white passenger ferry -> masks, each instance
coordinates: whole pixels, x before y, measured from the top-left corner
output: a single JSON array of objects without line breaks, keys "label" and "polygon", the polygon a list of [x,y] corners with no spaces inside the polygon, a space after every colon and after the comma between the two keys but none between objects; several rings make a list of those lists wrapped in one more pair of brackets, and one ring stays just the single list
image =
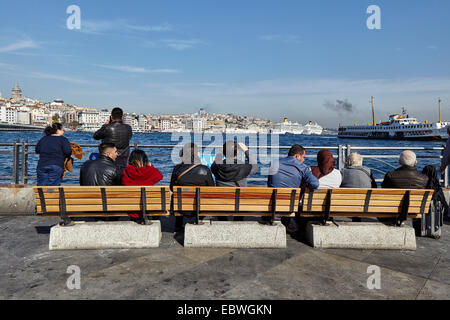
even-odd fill
[{"label": "white passenger ferry", "polygon": [[[441,119],[440,104],[441,100],[439,98],[439,122],[434,123],[426,121],[424,122],[420,122],[415,118],[409,117],[404,107],[402,110],[402,115],[396,114],[390,115],[389,121],[378,123],[377,125],[374,119],[373,124],[361,126],[356,124],[352,126],[339,126],[338,135],[339,138],[373,139],[384,139],[407,140],[448,140],[447,126],[450,125],[450,122],[443,122]],[[372,99],[372,113],[374,117],[373,97]]]}]

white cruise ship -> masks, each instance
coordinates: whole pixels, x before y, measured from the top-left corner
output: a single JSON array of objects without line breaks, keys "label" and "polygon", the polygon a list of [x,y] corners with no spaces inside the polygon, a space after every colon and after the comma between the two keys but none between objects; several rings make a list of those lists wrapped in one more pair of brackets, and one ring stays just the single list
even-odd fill
[{"label": "white cruise ship", "polygon": [[303,127],[303,134],[310,135],[321,135],[323,131],[323,128],[316,122],[314,122],[314,123],[310,121],[304,126]]},{"label": "white cruise ship", "polygon": [[271,131],[272,134],[281,134],[279,135],[288,134],[302,134],[303,132],[303,126],[296,122],[294,123],[290,122],[287,118],[284,118],[284,121],[280,123],[274,125],[274,127]]},{"label": "white cruise ship", "polygon": [[[371,139],[416,140],[448,140],[447,126],[450,125],[450,122],[442,122],[440,114],[440,98],[439,101],[439,122],[434,123],[426,121],[422,123],[417,121],[417,119],[409,116],[404,108],[402,108],[402,114],[394,114],[389,116],[389,121],[383,122],[376,124],[374,119],[372,125],[339,126],[338,137],[341,138]],[[372,99],[372,113],[374,118],[373,99]]]}]

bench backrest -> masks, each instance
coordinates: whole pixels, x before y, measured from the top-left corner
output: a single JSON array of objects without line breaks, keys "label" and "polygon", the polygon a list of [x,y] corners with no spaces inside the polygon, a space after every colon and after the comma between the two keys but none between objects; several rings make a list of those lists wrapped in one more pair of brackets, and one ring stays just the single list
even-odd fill
[{"label": "bench backrest", "polygon": [[91,217],[96,216],[125,216],[129,213],[142,212],[144,203],[147,215],[170,215],[170,191],[168,186],[147,186],[143,187],[125,186],[92,187],[88,186],[63,186],[61,187],[33,187],[35,194],[38,214],[46,216],[59,216],[64,209],[68,216],[75,216],[80,217],[87,216]]},{"label": "bench backrest", "polygon": [[[293,216],[297,213],[304,217],[317,217],[329,212],[329,217],[397,217],[403,212],[407,212],[407,217],[418,218],[427,213],[430,206],[433,190],[374,189],[320,189],[315,191],[285,188],[247,187],[243,188],[235,187],[181,187],[173,187],[173,209],[176,214],[180,214],[184,212],[199,212],[199,215],[249,215],[260,216],[272,214],[274,210],[277,216]],[[299,203],[300,198],[304,200]]]},{"label": "bench backrest", "polygon": [[230,215],[230,213],[238,215],[253,215],[257,216],[268,215],[272,213],[274,208],[278,216],[294,215],[298,210],[301,189],[248,187],[243,188],[231,187],[190,187],[186,186],[180,187],[173,187],[173,208],[174,212],[179,214],[183,212],[194,212],[198,209],[200,215]]},{"label": "bench backrest", "polygon": [[407,210],[408,217],[413,218],[419,218],[428,212],[434,191],[430,190],[376,189],[345,189],[321,189],[313,191],[305,190],[303,205],[300,212],[300,216],[309,217],[321,215],[328,210],[332,216],[361,217],[394,217],[399,215],[402,211]]}]

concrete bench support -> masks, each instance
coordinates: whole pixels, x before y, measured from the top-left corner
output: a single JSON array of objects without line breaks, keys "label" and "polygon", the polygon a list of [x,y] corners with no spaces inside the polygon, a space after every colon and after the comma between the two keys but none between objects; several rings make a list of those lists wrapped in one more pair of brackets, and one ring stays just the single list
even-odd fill
[{"label": "concrete bench support", "polygon": [[308,224],[307,229],[307,238],[310,244],[316,248],[339,248],[362,249],[387,249],[410,250],[416,250],[416,241],[414,229],[408,226],[399,227],[389,226],[377,222],[371,223],[359,222],[338,222],[339,227],[335,226],[332,222],[328,222],[325,226],[313,223]]},{"label": "concrete bench support", "polygon": [[91,249],[117,249],[140,248],[154,248],[159,246],[162,235],[160,221],[153,220],[150,225],[140,225],[134,222],[127,221],[123,222],[75,222],[75,225],[64,227],[57,225],[51,228],[49,244],[49,250]]},{"label": "concrete bench support", "polygon": [[286,228],[279,222],[275,222],[273,226],[261,224],[257,222],[251,221],[238,222],[216,221],[210,221],[199,225],[187,224],[185,228],[185,232],[184,247],[211,248],[286,248]]}]

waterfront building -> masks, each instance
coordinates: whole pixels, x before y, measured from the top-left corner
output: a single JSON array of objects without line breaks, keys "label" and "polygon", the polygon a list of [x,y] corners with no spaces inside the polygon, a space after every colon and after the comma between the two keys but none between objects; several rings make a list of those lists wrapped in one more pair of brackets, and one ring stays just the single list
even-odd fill
[{"label": "waterfront building", "polygon": [[15,108],[11,107],[7,107],[6,110],[6,122],[10,124],[14,124],[17,123],[17,110]]},{"label": "waterfront building", "polygon": [[161,130],[164,131],[171,129],[171,123],[170,119],[162,119],[161,117],[160,121],[160,125],[159,125]]},{"label": "waterfront building", "polygon": [[102,109],[99,113],[99,119],[98,121],[100,126],[101,126],[106,123],[109,119],[111,115],[111,113],[107,110],[109,109]]},{"label": "waterfront building", "polygon": [[192,131],[196,133],[202,132],[203,130],[206,126],[206,119],[204,118],[199,118],[193,117],[189,119],[186,119],[186,123],[185,127],[188,131]]},{"label": "waterfront building", "polygon": [[65,114],[66,123],[71,124],[69,123],[78,122],[78,115],[76,111],[67,111]]},{"label": "waterfront building", "polygon": [[17,122],[15,123],[26,125],[30,125],[31,123],[31,115],[29,111],[19,110],[17,112]]},{"label": "waterfront building", "polygon": [[85,109],[78,114],[78,122],[80,123],[82,131],[88,131],[90,132],[98,130],[100,128],[99,121],[99,112]]},{"label": "waterfront building", "polygon": [[8,122],[6,120],[6,107],[7,106],[4,105],[0,106],[0,122],[4,123]]}]

